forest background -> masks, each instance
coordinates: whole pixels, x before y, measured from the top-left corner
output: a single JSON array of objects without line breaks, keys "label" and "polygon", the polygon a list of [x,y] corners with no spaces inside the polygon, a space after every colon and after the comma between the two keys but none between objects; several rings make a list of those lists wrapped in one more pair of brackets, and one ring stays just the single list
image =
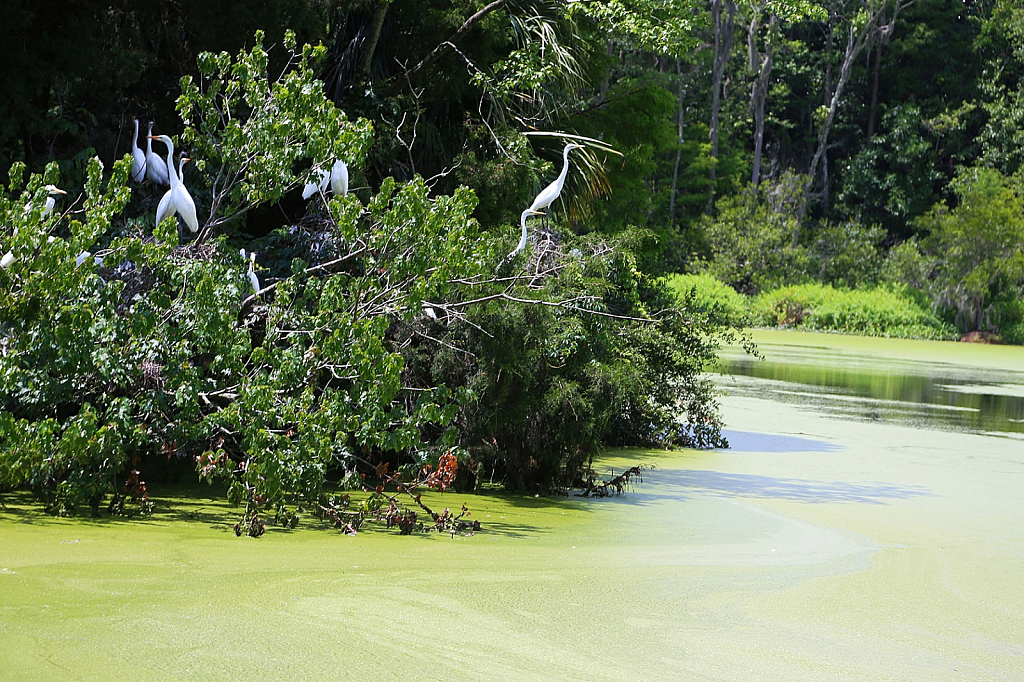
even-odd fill
[{"label": "forest background", "polygon": [[[0,74],[0,169],[11,168],[2,245],[20,259],[4,272],[0,489],[28,485],[56,513],[145,498],[138,474],[183,465],[226,481],[248,524],[268,513],[287,524],[302,507],[339,519],[349,501],[329,493],[325,481],[371,488],[397,524],[408,518],[384,492],[386,485],[475,486],[485,479],[515,488],[553,490],[586,480],[588,460],[601,444],[722,445],[713,389],[701,372],[733,328],[754,324],[951,340],[972,331],[1011,343],[1024,343],[1024,84],[1024,5],[1018,0],[849,0],[838,2],[533,1],[455,2],[281,0],[261,2],[5,3],[0,31],[7,52]],[[187,176],[205,223],[195,243],[151,225],[156,196],[146,188],[127,190],[133,116],[174,137],[195,161]],[[537,220],[526,265],[502,260],[517,239],[520,213],[557,170],[565,141],[586,138],[545,228]],[[351,164],[353,193],[315,209],[297,199],[303,181],[333,154]],[[275,290],[248,297],[239,246],[260,252],[260,278]],[[70,192],[52,220],[42,213],[45,181]],[[59,265],[88,247],[109,264]],[[217,169],[240,179],[226,190]]]}]

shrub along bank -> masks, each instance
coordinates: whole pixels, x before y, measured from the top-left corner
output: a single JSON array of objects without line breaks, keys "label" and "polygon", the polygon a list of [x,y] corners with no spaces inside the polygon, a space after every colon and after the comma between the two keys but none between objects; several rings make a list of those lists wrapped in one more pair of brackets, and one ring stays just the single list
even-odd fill
[{"label": "shrub along bank", "polygon": [[895,287],[881,287],[863,290],[849,290],[816,283],[777,287],[748,298],[709,275],[677,274],[667,278],[668,287],[680,297],[694,291],[694,304],[734,324],[761,327],[780,327],[816,331],[835,332],[887,337],[950,340],[958,337],[955,328],[932,313],[925,303],[915,298],[911,289]]}]

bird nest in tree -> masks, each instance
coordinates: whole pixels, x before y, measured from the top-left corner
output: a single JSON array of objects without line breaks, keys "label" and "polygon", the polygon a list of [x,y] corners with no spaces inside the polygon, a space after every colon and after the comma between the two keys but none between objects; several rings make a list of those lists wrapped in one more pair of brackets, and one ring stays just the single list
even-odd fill
[{"label": "bird nest in tree", "polygon": [[329,214],[322,214],[310,211],[289,229],[290,234],[295,238],[296,244],[310,267],[335,259],[344,253],[347,245],[345,240],[338,234],[337,226]]},{"label": "bird nest in tree", "polygon": [[145,360],[140,363],[139,368],[142,373],[144,386],[151,388],[162,388],[165,382],[163,374],[163,366],[158,363],[149,360]]},{"label": "bird nest in tree", "polygon": [[157,280],[157,270],[151,266],[144,266],[140,267],[130,261],[125,261],[117,266],[113,271],[109,281],[116,280],[121,281],[125,285],[121,293],[121,301],[117,308],[117,312],[121,315],[129,314],[136,300],[142,295],[149,292],[155,287]]},{"label": "bird nest in tree", "polygon": [[194,242],[179,246],[172,251],[170,255],[173,262],[178,263],[197,261],[207,261],[212,260],[217,251],[216,246],[211,243],[198,243]]}]

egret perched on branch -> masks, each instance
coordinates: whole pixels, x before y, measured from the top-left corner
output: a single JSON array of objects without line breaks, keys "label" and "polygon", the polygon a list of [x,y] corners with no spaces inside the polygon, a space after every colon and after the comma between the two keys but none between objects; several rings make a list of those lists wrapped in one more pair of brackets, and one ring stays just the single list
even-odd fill
[{"label": "egret perched on branch", "polygon": [[145,171],[145,178],[150,182],[161,186],[170,184],[170,179],[168,165],[171,166],[170,172],[173,172],[173,162],[165,163],[163,159],[152,150],[152,140],[160,138],[152,136],[152,131],[154,122],[150,120],[148,129]]},{"label": "egret perched on branch", "polygon": [[139,120],[133,118],[134,127],[134,131],[132,139],[132,146],[131,151],[133,159],[131,178],[135,183],[142,183],[145,179],[147,166],[146,155],[138,145],[137,140],[139,132]]},{"label": "egret perched on branch", "polygon": [[[55,207],[56,202],[55,197],[58,195],[66,195],[65,191],[53,185],[46,185],[45,188],[48,194],[41,212],[40,217],[44,218],[52,213]],[[32,210],[32,203],[30,202],[24,206],[24,212],[27,216]],[[17,228],[14,233],[17,234]]]},{"label": "egret perched on branch", "polygon": [[56,198],[57,195],[66,195],[65,191],[53,185],[46,185],[45,189],[47,190],[48,196],[45,202],[41,215],[45,217],[51,214],[55,208]]},{"label": "egret perched on branch", "polygon": [[319,183],[307,183],[304,188],[302,195],[302,199],[308,199],[319,190],[320,192],[325,193],[329,184],[333,195],[347,196],[349,180],[349,176],[347,164],[343,161],[337,160],[330,171],[323,169],[319,170],[320,178]]},{"label": "egret perched on branch", "polygon": [[197,232],[199,228],[194,201],[183,182],[183,167],[190,159],[183,156],[179,162],[178,172],[175,172],[173,161],[174,147],[171,138],[165,135],[159,136],[149,136],[149,140],[156,139],[164,143],[168,148],[167,165],[169,172],[170,189],[163,196],[158,206],[156,221],[157,226],[167,217],[178,213],[192,232]]},{"label": "egret perched on branch", "polygon": [[[253,287],[254,294],[258,294],[261,289],[260,281],[254,270],[256,255],[255,251],[248,254],[249,262],[249,268],[247,273],[252,289]],[[245,260],[246,256],[246,251],[243,247],[240,251],[240,254]]]},{"label": "egret perched on branch", "polygon": [[15,257],[12,251],[8,251],[0,260],[0,268],[5,270],[15,261]]},{"label": "egret perched on branch", "polygon": [[526,218],[530,215],[546,215],[540,210],[550,206],[553,201],[559,197],[566,179],[569,167],[568,158],[569,152],[573,149],[582,149],[584,146],[574,143],[567,143],[563,151],[563,167],[558,177],[542,191],[538,194],[529,208],[524,211],[521,218],[522,232],[521,240],[515,250],[508,255],[509,259],[525,247],[527,234],[526,225]]}]

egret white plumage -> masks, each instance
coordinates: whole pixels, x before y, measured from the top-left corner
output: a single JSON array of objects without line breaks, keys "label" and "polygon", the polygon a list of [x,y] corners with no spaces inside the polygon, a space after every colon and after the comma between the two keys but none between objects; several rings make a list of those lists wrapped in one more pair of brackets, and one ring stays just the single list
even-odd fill
[{"label": "egret white plumage", "polygon": [[64,190],[60,189],[53,185],[46,185],[45,188],[48,192],[48,196],[44,204],[44,207],[41,213],[41,217],[46,217],[52,213],[55,207],[56,202],[55,197],[58,195],[63,195],[67,194]]},{"label": "egret white plumage", "polygon": [[530,209],[523,210],[521,217],[521,223],[522,231],[521,238],[516,248],[511,252],[507,258],[511,258],[520,251],[524,249],[527,241],[527,231],[526,220],[529,215],[539,215],[543,216],[544,212],[537,211]]},{"label": "egret white plumage", "polygon": [[341,160],[337,160],[332,168],[330,179],[332,192],[336,195],[347,196],[349,181],[349,176],[347,164]]},{"label": "egret white plumage", "polygon": [[563,167],[558,177],[537,195],[530,207],[524,211],[521,217],[522,233],[521,239],[516,248],[508,255],[509,259],[525,247],[527,235],[526,222],[527,217],[532,214],[539,215],[546,215],[540,210],[548,207],[561,193],[569,169],[568,154],[573,149],[582,149],[584,146],[574,143],[568,143],[563,150]]},{"label": "egret white plumage", "polygon": [[[160,138],[152,136],[152,131],[154,122],[150,121],[148,129],[147,142],[145,176],[146,180],[150,182],[161,186],[170,184],[170,177],[167,163],[156,154],[152,149],[152,140]],[[171,171],[173,171],[173,161],[171,164]]]},{"label": "egret white plumage", "polygon": [[0,268],[6,270],[14,262],[15,258],[12,251],[8,251],[0,260]]},{"label": "egret white plumage", "polygon": [[319,172],[320,178],[317,183],[307,183],[304,187],[302,195],[303,200],[307,200],[319,190],[321,191],[325,191],[330,173],[325,169],[321,169]]},{"label": "egret white plumage", "polygon": [[260,281],[254,270],[256,255],[255,251],[249,254],[249,261],[248,277],[253,290],[254,294],[258,294],[261,289]]},{"label": "egret white plumage", "polygon": [[568,143],[563,150],[563,167],[558,177],[536,196],[529,209],[536,212],[548,207],[560,195],[567,175],[569,166],[568,159],[569,152],[573,149],[582,149],[584,146],[574,143]]},{"label": "egret white plumage", "polygon": [[137,144],[137,140],[139,132],[139,120],[133,118],[134,127],[134,131],[132,139],[132,146],[131,151],[133,159],[131,178],[135,183],[141,183],[145,180],[147,164],[146,161],[146,155]]},{"label": "egret white plumage", "polygon": [[183,167],[190,159],[184,156],[180,159],[177,172],[175,172],[173,161],[174,147],[171,138],[165,135],[150,136],[150,140],[157,139],[164,143],[168,149],[167,166],[169,170],[169,178],[170,188],[164,195],[159,203],[156,218],[156,225],[160,224],[166,217],[178,212],[192,233],[197,232],[199,228],[196,211],[195,204],[183,181]]},{"label": "egret white plumage", "polygon": [[324,194],[329,186],[334,194],[343,196],[347,195],[349,180],[349,176],[347,164],[341,160],[337,160],[333,165],[330,171],[324,168],[319,170],[319,181],[316,183],[307,183],[304,187],[302,198],[307,200],[318,191]]},{"label": "egret white plumage", "polygon": [[[60,195],[66,195],[65,191],[53,185],[46,185],[45,188],[47,191],[48,195],[40,215],[41,218],[45,218],[52,213],[56,204],[55,196]],[[30,202],[24,206],[24,214],[29,214],[32,209],[32,203]],[[17,229],[16,227],[13,234],[17,235]]]}]

